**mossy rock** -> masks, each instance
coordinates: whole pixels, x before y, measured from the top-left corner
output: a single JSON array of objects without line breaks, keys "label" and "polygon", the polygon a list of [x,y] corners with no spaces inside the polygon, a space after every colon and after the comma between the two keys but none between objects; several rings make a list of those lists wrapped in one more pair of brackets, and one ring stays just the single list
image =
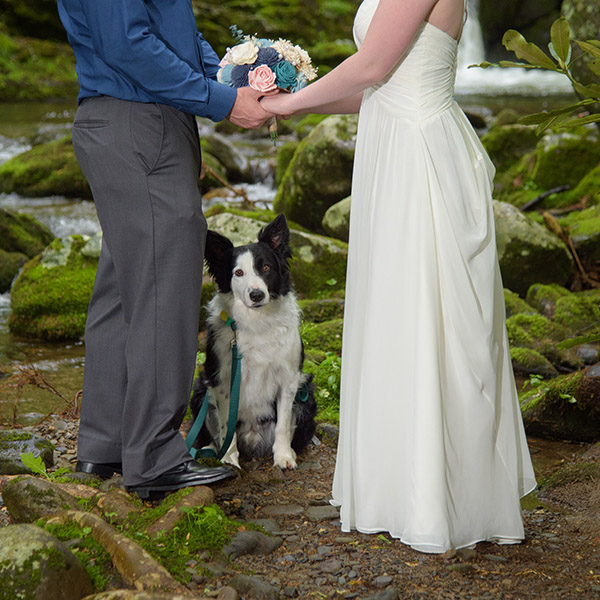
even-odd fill
[{"label": "mossy rock", "polygon": [[231,182],[239,182],[247,179],[249,166],[248,161],[245,156],[241,153],[229,139],[217,132],[201,138],[201,146],[204,160],[205,154],[208,153],[213,157],[222,165],[227,180]]},{"label": "mossy rock", "polygon": [[14,157],[0,166],[0,191],[8,193],[15,192],[24,196],[35,197],[58,195],[87,199],[92,199],[91,190],[80,168],[74,153],[70,135],[62,139],[35,146],[30,150]]},{"label": "mossy rock", "polygon": [[594,298],[586,294],[572,292],[558,285],[549,285],[535,284],[529,288],[526,299],[529,304],[561,326],[568,332],[572,334],[591,333],[595,330],[600,329],[600,310]]},{"label": "mossy rock", "polygon": [[[62,98],[76,98],[79,88],[75,67],[75,61],[72,50],[68,44],[30,37],[11,37],[0,30],[0,102]],[[0,14],[4,20],[6,12],[0,4]],[[10,2],[10,6],[27,5],[30,3],[17,3]],[[49,4],[53,4],[56,12],[56,3],[50,0]],[[26,36],[33,36],[33,32],[26,32]],[[7,0],[2,0],[2,4],[7,4]],[[48,37],[45,32],[41,37]]]},{"label": "mossy rock", "polygon": [[497,126],[493,128],[486,134],[482,136],[481,141],[496,167],[498,171],[505,170],[507,167],[516,162],[526,153],[535,149],[539,139],[535,132],[535,128],[530,126],[515,124]]},{"label": "mossy rock", "polygon": [[28,258],[26,255],[16,252],[6,252],[0,248],[0,294],[4,293],[8,291],[15,276],[23,265],[27,262]]},{"label": "mossy rock", "polygon": [[20,253],[32,258],[41,252],[55,237],[49,229],[32,216],[0,208],[0,249],[10,253]]},{"label": "mossy rock", "polygon": [[335,297],[331,298],[309,299],[299,301],[299,305],[302,311],[303,319],[304,322],[320,323],[329,320],[343,318],[344,308],[344,299]]},{"label": "mossy rock", "polygon": [[515,292],[505,288],[504,291],[504,295],[506,314],[506,318],[519,314],[538,314],[538,312]]},{"label": "mossy rock", "polygon": [[2,598],[20,600],[56,599],[65,600],[79,600],[93,592],[93,585],[83,565],[70,550],[68,546],[43,529],[34,525],[11,525],[0,528],[0,592]]},{"label": "mossy rock", "polygon": [[276,186],[279,186],[288,167],[299,145],[299,141],[293,140],[295,141],[289,141],[281,145],[277,149],[277,159],[275,175],[275,182]]},{"label": "mossy rock", "polygon": [[582,442],[594,442],[600,440],[600,377],[588,377],[584,372],[580,371],[575,373],[561,376],[521,393],[521,407],[526,430],[529,435]]},{"label": "mossy rock", "polygon": [[322,226],[327,235],[343,241],[347,243],[349,240],[350,214],[351,208],[351,198],[350,196],[333,205],[327,209],[322,221]]},{"label": "mossy rock", "polygon": [[531,348],[519,347],[510,347],[510,354],[514,373],[527,376],[532,374],[536,375],[540,375],[545,378],[552,378],[557,376],[558,372],[549,360],[537,351]]},{"label": "mossy rock", "polygon": [[[96,241],[85,236],[73,235],[53,242],[38,256],[26,264],[13,285],[11,293],[11,314],[9,323],[10,331],[15,335],[54,341],[77,340],[81,338],[84,332],[88,305],[91,297],[97,266]],[[86,247],[88,243],[92,246],[92,251],[88,252]]]},{"label": "mossy rock", "polygon": [[574,211],[559,219],[560,226],[567,230],[572,240],[577,253],[583,263],[589,266],[594,266],[595,262],[600,260],[600,206],[596,206],[582,211]]},{"label": "mossy rock", "polygon": [[334,319],[318,323],[303,323],[301,327],[301,336],[305,346],[307,353],[316,350],[327,353],[329,352],[340,355],[342,346],[343,319]]},{"label": "mossy rock", "polygon": [[[534,350],[543,356],[554,365],[570,371],[582,367],[583,363],[574,350],[560,350],[556,347],[557,343],[569,337],[568,331],[561,325],[552,321],[540,314],[518,314],[508,318],[506,322],[508,337],[511,348],[526,348]],[[533,360],[533,357],[521,357]],[[548,375],[543,372],[539,374]],[[519,370],[523,371],[520,365]]]},{"label": "mossy rock", "polygon": [[321,222],[326,211],[330,206],[348,196],[350,192],[357,126],[357,115],[332,115],[317,125],[298,147],[283,177],[273,204],[275,210],[315,232],[323,232]]},{"label": "mossy rock", "polygon": [[328,115],[316,114],[308,114],[301,119],[295,126],[295,130],[299,138],[301,139],[305,137],[322,121],[327,118]]},{"label": "mossy rock", "polygon": [[5,475],[27,474],[32,472],[29,468],[24,465],[21,459],[22,454],[31,454],[36,458],[42,458],[46,467],[52,466],[54,461],[53,455],[54,447],[52,443],[38,435],[22,430],[0,430],[0,474]]},{"label": "mossy rock", "polygon": [[[559,186],[567,185],[574,189],[579,183],[591,170],[600,164],[600,143],[597,138],[590,135],[575,136],[565,134],[555,142],[546,142],[544,138],[538,145],[537,152],[537,159],[533,175],[533,181],[542,189],[548,190]],[[552,207],[551,203],[545,202],[544,207]]]},{"label": "mossy rock", "polygon": [[552,492],[555,489],[586,481],[592,481],[596,482],[600,480],[600,460],[594,460],[588,461],[581,460],[567,464],[560,468],[551,475],[542,481],[539,486],[540,491],[544,494]]},{"label": "mossy rock", "polygon": [[502,277],[505,287],[524,296],[530,286],[536,282],[565,284],[569,281],[573,268],[573,260],[564,243],[557,237],[542,226],[510,204],[494,201],[494,209],[496,241]]},{"label": "mossy rock", "polygon": [[223,187],[224,183],[229,183],[227,177],[226,169],[222,163],[208,151],[204,150],[202,152],[202,169],[200,177],[200,188],[203,193],[205,193],[209,190],[221,188]]}]

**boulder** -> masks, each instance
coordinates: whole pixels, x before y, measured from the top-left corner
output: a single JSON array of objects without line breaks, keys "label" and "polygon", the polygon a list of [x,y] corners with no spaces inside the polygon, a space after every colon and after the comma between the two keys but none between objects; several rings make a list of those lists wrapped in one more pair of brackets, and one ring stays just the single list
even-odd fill
[{"label": "boulder", "polygon": [[319,123],[299,145],[283,177],[274,201],[274,207],[277,212],[282,212],[290,219],[299,223],[312,231],[322,232],[321,223],[326,210],[331,206],[349,195],[351,187],[352,172],[357,128],[357,115],[332,115]]},{"label": "boulder", "polygon": [[596,206],[582,211],[574,211],[558,220],[562,228],[568,231],[578,255],[585,265],[593,267],[596,261],[600,261],[600,206]]},{"label": "boulder", "polygon": [[3,598],[26,600],[50,599],[55,600],[80,600],[94,591],[90,578],[81,562],[73,554],[65,544],[43,529],[34,525],[22,524],[8,526],[0,528],[0,588]]},{"label": "boulder", "polygon": [[13,475],[18,474],[31,473],[30,469],[25,466],[21,459],[21,454],[31,453],[36,458],[41,457],[47,467],[52,466],[54,461],[53,453],[55,448],[52,443],[42,437],[27,431],[19,430],[0,430],[0,475]]},{"label": "boulder", "polygon": [[587,370],[560,376],[550,381],[526,390],[521,396],[521,407],[526,430],[529,435],[582,442],[595,442],[600,440],[600,376],[591,376],[591,368]]},{"label": "boulder", "polygon": [[573,267],[573,260],[564,243],[542,226],[510,204],[494,201],[494,211],[497,249],[504,286],[523,296],[532,284],[539,282],[544,283],[557,283],[563,286],[569,280]]},{"label": "boulder", "polygon": [[52,241],[54,237],[50,230],[29,215],[17,213],[0,208],[0,293],[8,292],[15,276],[28,259],[33,257],[42,251],[44,247]]},{"label": "boulder", "polygon": [[510,354],[514,373],[526,376],[533,374],[538,375],[548,379],[558,376],[558,372],[549,360],[537,351],[532,348],[519,347],[510,347]]},{"label": "boulder", "polygon": [[72,145],[71,137],[67,136],[62,139],[34,146],[31,150],[16,156],[0,165],[0,192],[15,192],[24,196],[35,197],[58,195],[88,199],[92,199],[91,191],[76,159]]},{"label": "boulder", "polygon": [[201,138],[201,145],[204,159],[206,151],[221,164],[224,170],[227,179],[232,182],[239,182],[247,179],[249,167],[248,161],[246,158],[227,137],[218,133],[212,133],[209,135]]},{"label": "boulder", "polygon": [[[306,297],[312,297],[319,292],[344,289],[347,255],[347,245],[342,242],[323,236],[307,233],[294,229],[290,229],[290,244],[292,251],[292,258],[289,263],[295,288],[299,296]],[[260,229],[265,226],[266,222],[240,216],[230,213],[219,213],[207,218],[209,228],[218,232],[229,238],[235,246],[255,242]]]},{"label": "boulder", "polygon": [[39,255],[25,265],[13,285],[11,293],[11,314],[9,323],[10,331],[16,335],[53,341],[80,339],[84,332],[88,305],[91,297],[97,266],[97,257],[100,246],[100,233],[90,239],[86,236],[74,235],[55,240]]},{"label": "boulder", "polygon": [[498,171],[502,171],[519,160],[524,154],[535,149],[538,142],[538,137],[535,132],[535,127],[517,124],[506,125],[493,127],[488,133],[482,136],[481,141]]},{"label": "boulder", "polygon": [[347,242],[349,241],[350,210],[351,208],[351,196],[336,203],[327,209],[323,218],[322,223],[323,230],[331,237]]},{"label": "boulder", "polygon": [[506,314],[506,318],[519,314],[527,314],[529,315],[538,314],[536,310],[523,299],[518,294],[507,289],[504,289],[504,295]]},{"label": "boulder", "polygon": [[43,478],[28,476],[14,478],[3,485],[2,492],[2,498],[13,521],[21,523],[32,523],[43,517],[48,517],[61,511],[78,508],[77,498],[66,492],[58,486]]}]

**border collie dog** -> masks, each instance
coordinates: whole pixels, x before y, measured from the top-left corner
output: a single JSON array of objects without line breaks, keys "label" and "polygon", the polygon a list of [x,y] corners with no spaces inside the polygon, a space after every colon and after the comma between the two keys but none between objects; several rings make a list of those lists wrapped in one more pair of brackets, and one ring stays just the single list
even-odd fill
[{"label": "border collie dog", "polygon": [[[250,458],[273,455],[274,465],[284,468],[296,468],[296,453],[304,449],[314,434],[316,407],[312,377],[302,372],[304,353],[299,328],[301,315],[293,289],[287,260],[291,257],[288,226],[284,215],[280,215],[259,232],[257,243],[235,247],[229,239],[213,231],[208,231],[205,259],[210,273],[216,281],[218,292],[209,303],[205,370],[195,382],[191,403],[192,413],[196,419],[208,388],[210,401],[206,422],[194,446],[200,447],[210,444],[219,449],[226,437],[231,381],[232,343],[235,338],[238,350],[242,357],[240,394],[236,432],[223,460],[239,468],[239,457]],[[304,389],[304,401],[294,400],[300,387]],[[227,316],[235,321],[236,332],[225,323]]]}]

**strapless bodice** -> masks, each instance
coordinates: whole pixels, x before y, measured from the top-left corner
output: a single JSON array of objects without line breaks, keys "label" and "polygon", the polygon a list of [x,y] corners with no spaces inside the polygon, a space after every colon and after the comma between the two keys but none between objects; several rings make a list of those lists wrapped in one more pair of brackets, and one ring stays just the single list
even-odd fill
[{"label": "strapless bodice", "polygon": [[[447,108],[452,104],[456,71],[457,41],[447,33],[427,22],[423,22],[408,50],[399,62],[383,80],[365,92],[365,100],[372,98],[383,106],[387,111],[400,117],[409,118],[416,120],[427,118]],[[357,11],[354,23],[354,37],[356,45],[360,46],[366,35],[370,23],[378,4],[378,0],[364,0]]]}]

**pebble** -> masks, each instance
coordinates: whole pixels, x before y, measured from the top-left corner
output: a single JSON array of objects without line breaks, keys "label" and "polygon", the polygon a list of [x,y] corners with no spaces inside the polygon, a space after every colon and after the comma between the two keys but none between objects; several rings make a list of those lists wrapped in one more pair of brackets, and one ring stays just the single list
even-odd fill
[{"label": "pebble", "polygon": [[497,562],[509,562],[507,561],[509,560],[504,557],[490,554],[486,554],[483,556],[489,560]]},{"label": "pebble", "polygon": [[327,505],[323,506],[309,506],[304,513],[309,520],[313,522],[317,522],[338,517],[339,515],[339,509],[331,505]]},{"label": "pebble", "polygon": [[375,579],[374,579],[372,583],[375,587],[380,588],[386,587],[392,583],[393,579],[393,577],[389,576],[380,576]]},{"label": "pebble", "polygon": [[331,574],[339,572],[342,568],[342,562],[336,559],[330,559],[322,562],[319,566],[319,570],[326,573],[331,573]]},{"label": "pebble", "polygon": [[291,516],[300,514],[304,512],[304,508],[299,505],[291,504],[289,505],[270,505],[264,506],[261,510],[262,513],[268,516]]}]

